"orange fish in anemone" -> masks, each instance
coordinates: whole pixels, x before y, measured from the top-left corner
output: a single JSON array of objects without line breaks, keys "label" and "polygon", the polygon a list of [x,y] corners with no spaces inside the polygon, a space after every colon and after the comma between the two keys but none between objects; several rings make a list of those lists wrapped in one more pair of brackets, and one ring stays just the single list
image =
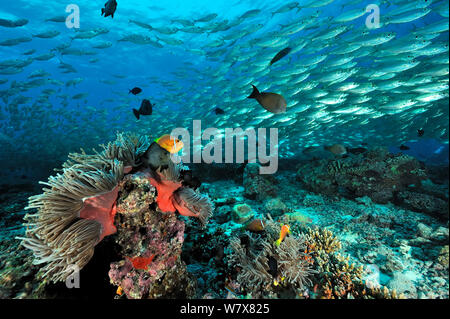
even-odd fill
[{"label": "orange fish in anemone", "polygon": [[184,146],[183,142],[180,140],[168,134],[166,134],[157,139],[155,139],[155,142],[170,153],[175,154],[179,152]]},{"label": "orange fish in anemone", "polygon": [[265,222],[261,219],[253,219],[245,224],[244,226],[243,224],[243,229],[245,229],[254,232],[259,232],[264,231],[265,227]]},{"label": "orange fish in anemone", "polygon": [[284,239],[289,232],[290,234],[290,226],[286,224],[283,224],[280,231],[280,236],[278,240],[276,242],[275,240],[275,245],[278,246],[279,246]]}]

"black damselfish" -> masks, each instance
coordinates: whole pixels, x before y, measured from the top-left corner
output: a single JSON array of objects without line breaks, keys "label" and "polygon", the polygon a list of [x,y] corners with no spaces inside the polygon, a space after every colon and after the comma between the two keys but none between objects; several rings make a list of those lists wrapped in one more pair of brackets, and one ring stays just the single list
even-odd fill
[{"label": "black damselfish", "polygon": [[151,115],[152,113],[152,107],[155,106],[151,104],[149,100],[145,99],[142,102],[139,110],[133,109],[133,112],[135,116],[138,120],[140,119],[140,115]]}]

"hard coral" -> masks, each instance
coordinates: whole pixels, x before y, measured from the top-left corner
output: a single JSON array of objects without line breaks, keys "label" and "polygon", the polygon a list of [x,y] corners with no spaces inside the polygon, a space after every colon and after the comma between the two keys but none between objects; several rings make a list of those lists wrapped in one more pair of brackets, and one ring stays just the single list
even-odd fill
[{"label": "hard coral", "polygon": [[[413,189],[418,192],[422,192],[422,182],[427,179],[426,171],[416,159],[408,155],[396,154],[391,154],[382,148],[377,148],[355,157],[351,157],[329,160],[326,159],[302,164],[299,168],[297,174],[297,178],[309,189],[315,192],[331,195],[337,194],[352,199],[366,196],[370,197],[373,202],[383,204],[396,201],[400,204],[403,204],[398,199],[397,195],[403,192],[407,192]],[[419,210],[417,205],[409,205],[405,203],[408,208]]]},{"label": "hard coral", "polygon": [[304,237],[307,244],[307,250],[313,261],[312,266],[315,271],[312,275],[311,280],[313,284],[313,288],[308,293],[310,298],[336,299],[375,298],[402,298],[394,291],[390,291],[385,287],[371,287],[364,282],[363,277],[363,266],[359,266],[355,264],[349,264],[349,257],[345,257],[340,254],[341,244],[337,237],[334,236],[331,231],[324,229],[307,227],[303,225],[300,230]]},{"label": "hard coral", "polygon": [[261,201],[271,197],[275,197],[277,193],[276,187],[277,181],[275,177],[271,175],[262,175],[259,173],[260,165],[254,163],[250,163],[245,166],[244,171],[243,178],[244,194],[247,198],[254,199]]},{"label": "hard coral", "polygon": [[444,219],[449,220],[449,210],[448,200],[446,201],[442,199],[432,195],[421,192],[414,192],[405,190],[398,193],[396,199],[400,203],[412,210],[419,211]]},{"label": "hard coral", "polygon": [[[119,246],[123,259],[111,264],[109,274],[111,283],[120,287],[128,298],[163,298],[193,297],[195,290],[195,282],[186,271],[186,267],[180,256],[183,243],[185,226],[183,222],[177,219],[175,214],[156,211],[152,204],[155,202],[155,191],[145,174],[138,173],[128,176],[126,183],[127,187],[120,195],[117,201],[117,211],[115,223],[118,229],[116,237],[116,241]],[[133,202],[143,200],[146,204],[142,206]],[[130,207],[140,207],[129,211]],[[149,186],[151,190],[146,191]]]},{"label": "hard coral", "polygon": [[244,203],[245,204],[237,204],[233,206],[232,213],[232,217],[235,222],[240,223],[244,223],[250,220],[255,214],[250,206]]}]

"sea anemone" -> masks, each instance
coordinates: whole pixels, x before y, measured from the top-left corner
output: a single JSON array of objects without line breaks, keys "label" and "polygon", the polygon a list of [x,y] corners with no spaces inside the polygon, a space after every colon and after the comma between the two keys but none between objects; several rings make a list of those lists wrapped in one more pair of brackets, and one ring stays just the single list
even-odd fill
[{"label": "sea anemone", "polygon": [[174,194],[174,199],[173,203],[178,212],[182,215],[187,216],[198,217],[202,225],[206,225],[210,216],[211,216],[213,208],[211,203],[208,197],[202,195],[196,192],[190,188],[180,187]]},{"label": "sea anemone", "polygon": [[[237,276],[237,281],[243,289],[253,294],[253,296],[263,296],[271,290],[275,290],[276,286],[273,281],[280,282],[287,287],[294,290],[303,290],[312,284],[311,278],[315,271],[312,267],[312,262],[311,258],[307,252],[306,237],[301,235],[292,234],[285,238],[278,247],[274,243],[279,236],[280,229],[280,225],[272,220],[269,214],[265,229],[264,234],[258,235],[247,232],[239,237],[235,237],[230,240],[230,246],[231,254],[228,261],[231,267],[239,269]],[[269,261],[270,259],[277,265],[271,268]]]},{"label": "sea anemone", "polygon": [[[84,267],[93,255],[95,246],[106,236],[113,234],[117,231],[114,222],[119,186],[119,181],[134,168],[145,169],[141,159],[150,144],[146,136],[141,137],[131,134],[118,133],[116,140],[103,147],[103,151],[90,155],[83,152],[69,154],[68,159],[56,175],[49,177],[48,182],[39,182],[47,186],[40,195],[30,197],[27,209],[36,209],[37,212],[25,215],[26,237],[17,237],[22,241],[22,245],[33,251],[35,265],[44,265],[41,269],[41,276],[53,282],[63,281],[75,271]],[[150,180],[152,185],[156,187],[158,193],[157,204],[162,212],[174,212],[178,210],[182,215],[198,217],[204,226],[212,211],[212,206],[208,198],[197,193],[192,189],[183,187],[180,178],[181,165],[170,162],[167,169],[155,171],[148,169],[143,172]]]},{"label": "sea anemone", "polygon": [[39,182],[49,187],[43,189],[43,193],[29,198],[29,203],[26,209],[37,209],[36,213],[26,215],[26,237],[20,237],[23,246],[33,251],[35,257],[34,264],[46,264],[42,269],[43,275],[54,282],[65,280],[77,266],[78,270],[84,267],[93,255],[95,246],[103,237],[114,233],[116,230],[113,224],[115,211],[115,202],[118,191],[118,182],[123,178],[123,164],[117,160],[103,161],[103,171],[94,166],[78,164],[63,169],[62,173],[49,177],[48,182]]},{"label": "sea anemone", "polygon": [[29,203],[26,209],[37,209],[36,213],[25,215],[26,236],[17,238],[22,240],[22,245],[32,251],[35,258],[33,263],[39,265],[44,264],[41,270],[42,276],[54,282],[65,280],[74,270],[83,268],[91,258],[94,252],[94,248],[103,238],[116,232],[114,224],[114,217],[116,210],[116,201],[119,189],[118,183],[122,180],[124,173],[128,173],[132,168],[140,165],[139,157],[143,154],[150,144],[146,136],[139,137],[133,134],[117,133],[117,139],[103,147],[103,151],[99,152],[94,150],[95,154],[86,154],[83,149],[80,153],[71,153],[57,175],[49,177],[48,182],[39,182],[49,187],[43,189],[43,193],[29,198]]},{"label": "sea anemone", "polygon": [[146,135],[138,136],[132,133],[116,133],[116,140],[105,145],[99,145],[104,149],[101,153],[94,149],[94,154],[86,154],[82,148],[80,153],[70,153],[68,156],[69,160],[63,164],[63,168],[69,168],[76,164],[81,164],[85,165],[88,164],[100,168],[105,161],[106,160],[112,160],[116,159],[122,162],[124,167],[124,172],[127,173],[133,168],[142,164],[140,158],[148,148],[150,144],[149,138]]}]

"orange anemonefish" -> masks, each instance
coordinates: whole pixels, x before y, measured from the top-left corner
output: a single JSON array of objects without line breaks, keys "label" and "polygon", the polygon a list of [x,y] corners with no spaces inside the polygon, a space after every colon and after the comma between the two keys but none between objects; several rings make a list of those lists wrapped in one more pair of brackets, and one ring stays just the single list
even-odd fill
[{"label": "orange anemonefish", "polygon": [[275,241],[275,245],[278,246],[279,246],[284,239],[289,232],[290,234],[290,226],[286,224],[283,224],[280,231],[280,236],[278,240]]},{"label": "orange anemonefish", "polygon": [[183,142],[180,140],[167,134],[166,134],[154,140],[160,146],[169,152],[169,153],[174,154],[178,153],[184,146]]},{"label": "orange anemonefish", "polygon": [[254,219],[244,224],[242,228],[246,230],[249,230],[253,232],[259,232],[264,231],[265,227],[265,222],[261,219]]}]

